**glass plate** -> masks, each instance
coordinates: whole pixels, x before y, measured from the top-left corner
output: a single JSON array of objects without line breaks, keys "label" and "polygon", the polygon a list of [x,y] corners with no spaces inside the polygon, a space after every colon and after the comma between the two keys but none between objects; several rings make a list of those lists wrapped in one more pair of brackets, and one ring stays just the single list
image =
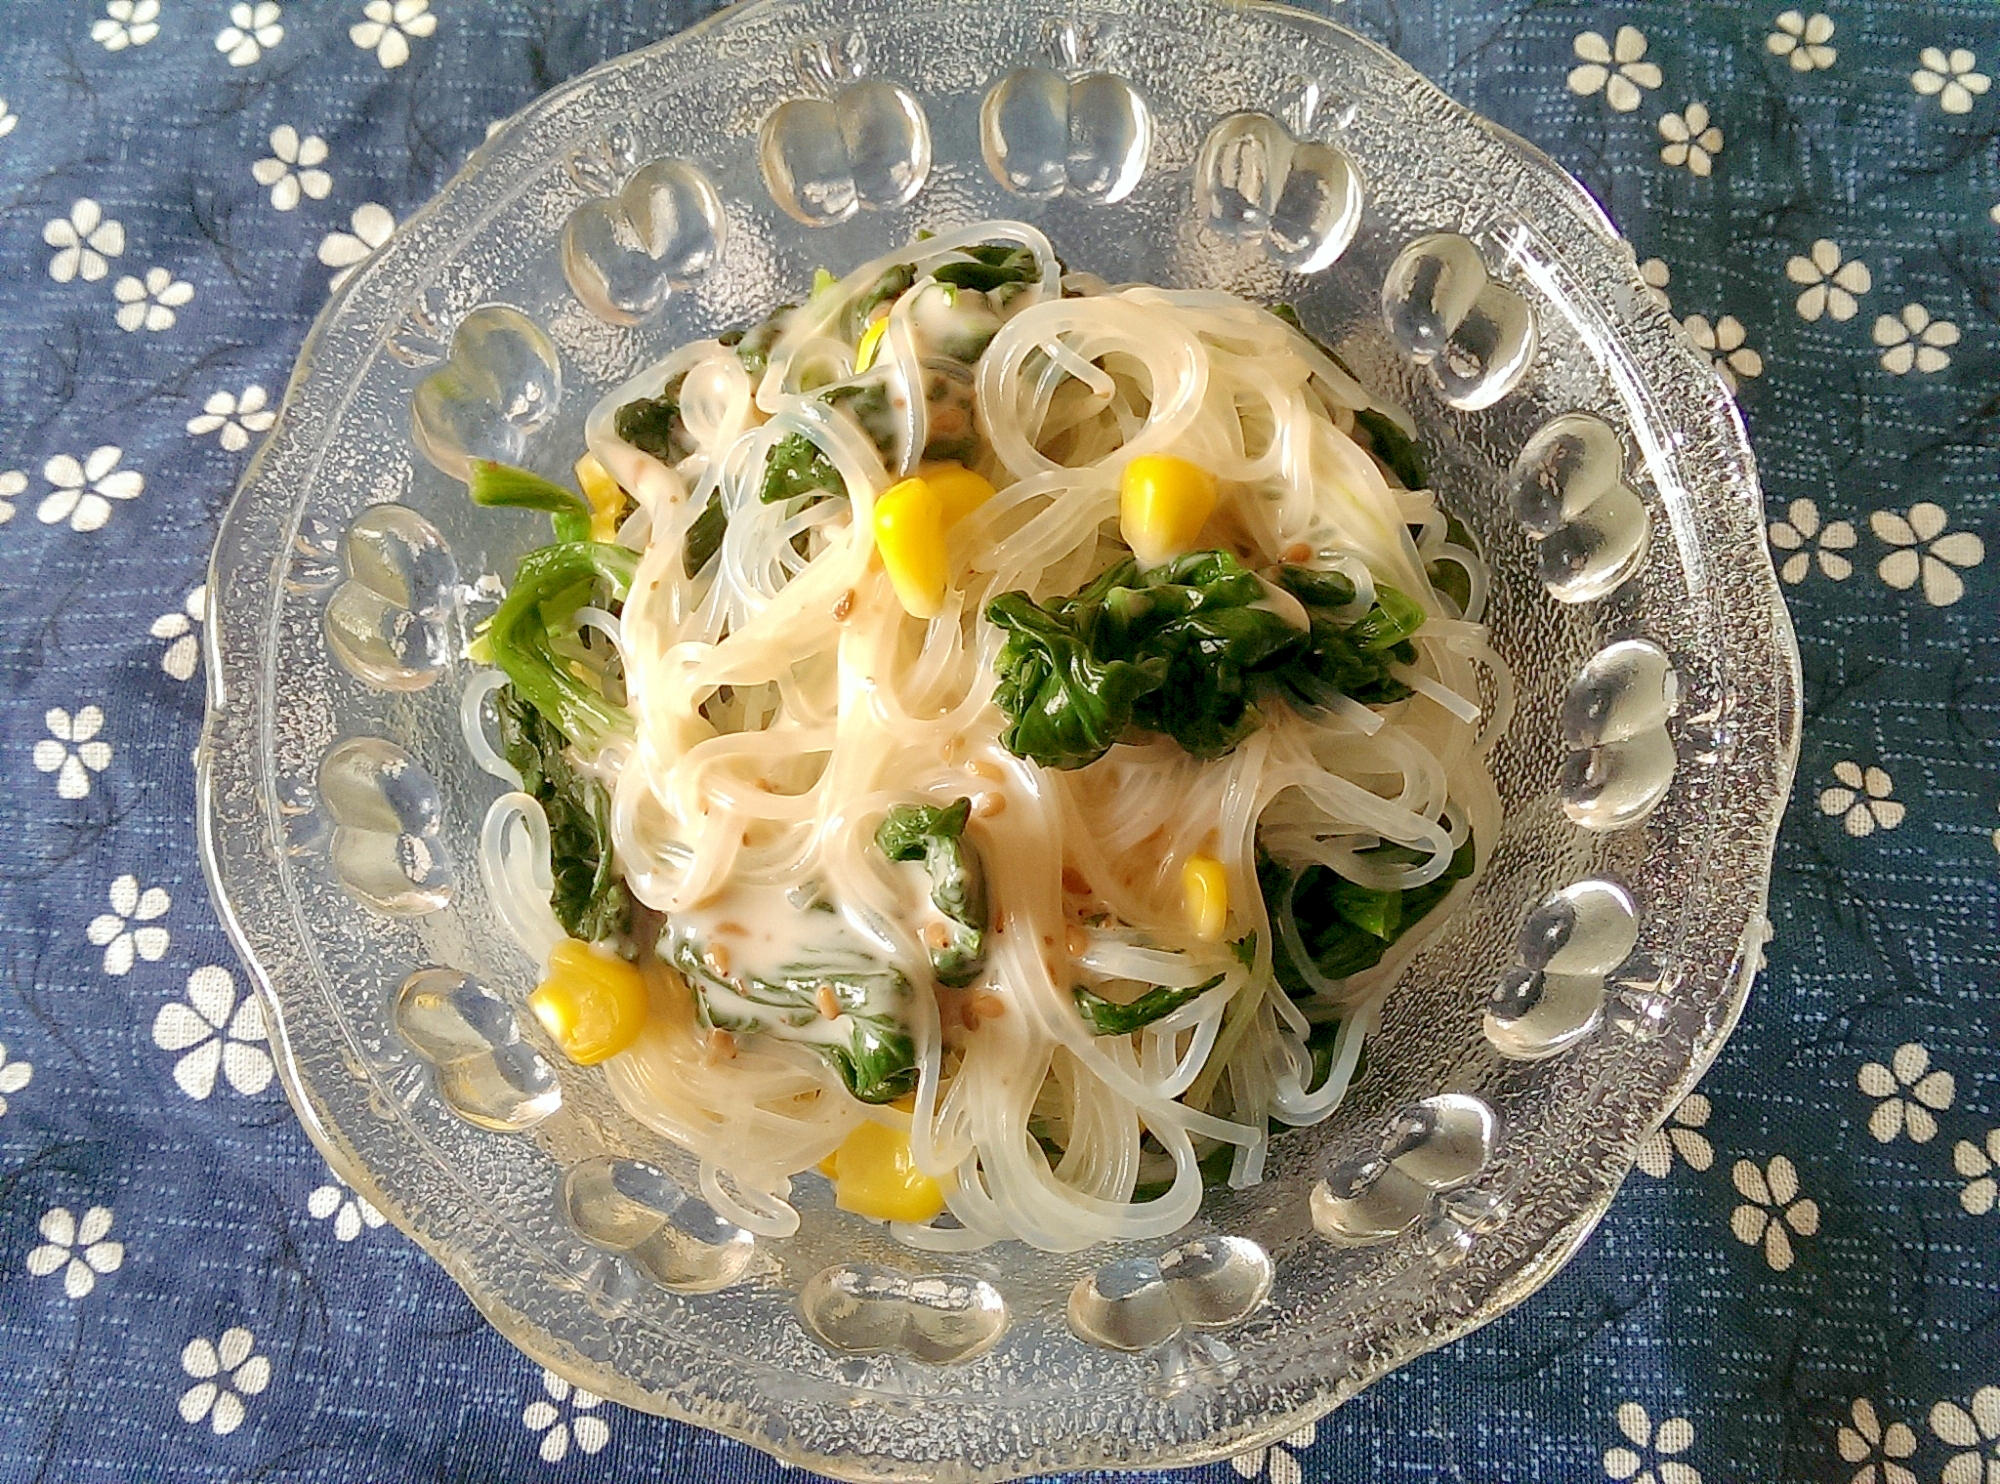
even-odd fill
[{"label": "glass plate", "polygon": [[[1534,1292],[1591,1231],[1648,1134],[1716,1054],[1759,962],[1772,844],[1797,755],[1798,656],[1767,555],[1753,464],[1729,393],[1647,290],[1599,207],[1541,153],[1458,107],[1384,51],[1336,27],[1275,6],[1145,0],[765,0],[581,76],[514,118],[344,286],[310,335],[277,423],[226,518],[213,561],[209,717],[199,765],[204,856],[220,911],[260,986],[286,1091],[333,1167],[438,1259],[513,1343],[601,1395],[717,1429],[798,1464],[852,1479],[991,1480],[1065,1467],[1190,1465],[1270,1441]],[[1497,760],[1506,827],[1476,894],[1391,994],[1355,1092],[1327,1124],[1279,1137],[1263,1184],[1214,1195],[1176,1238],[1054,1257],[1013,1244],[957,1257],[909,1252],[801,1179],[797,1236],[751,1240],[700,1202],[689,1160],[620,1112],[598,1073],[563,1063],[520,1007],[537,969],[498,926],[473,861],[482,814],[500,790],[461,740],[462,647],[539,523],[470,506],[454,474],[468,451],[564,470],[595,399],[670,346],[755,316],[808,281],[933,230],[1002,214],[1038,224],[1074,269],[1292,303],[1374,391],[1413,411],[1443,496],[1489,553],[1494,637],[1521,687]]]}]

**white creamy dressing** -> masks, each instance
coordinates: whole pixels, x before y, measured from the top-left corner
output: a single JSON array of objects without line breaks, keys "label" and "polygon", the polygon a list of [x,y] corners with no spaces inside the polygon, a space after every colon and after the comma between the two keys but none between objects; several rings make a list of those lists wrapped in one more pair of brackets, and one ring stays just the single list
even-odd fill
[{"label": "white creamy dressing", "polygon": [[[809,1045],[845,1044],[853,1038],[852,1013],[900,1022],[908,1016],[908,980],[850,924],[842,912],[799,905],[803,894],[795,887],[735,883],[693,909],[674,914],[668,930],[670,944],[692,943],[708,967],[701,989],[717,1022],[763,1021],[774,1038]],[[829,997],[829,1006],[842,1006],[832,1017],[817,1009],[794,1013],[772,1007],[740,992],[752,979],[775,983],[822,976],[841,985],[840,997]],[[863,990],[860,1004],[846,1003],[849,985]]]}]

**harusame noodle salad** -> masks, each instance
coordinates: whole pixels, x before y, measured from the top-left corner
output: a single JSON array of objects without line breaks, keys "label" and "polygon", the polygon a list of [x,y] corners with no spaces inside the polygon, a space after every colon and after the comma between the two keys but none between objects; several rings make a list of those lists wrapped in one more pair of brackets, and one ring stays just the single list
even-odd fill
[{"label": "harusame noodle salad", "polygon": [[1323,1120],[1342,1100],[1388,984],[1480,868],[1500,818],[1486,756],[1510,691],[1480,622],[1488,576],[1468,537],[1425,490],[1421,461],[1405,432],[1293,318],[1224,293],[1113,285],[1065,268],[1033,227],[991,220],[866,264],[749,327],[683,346],[618,389],[590,415],[575,490],[509,465],[473,464],[474,500],[548,511],[558,539],[522,558],[505,601],[476,637],[464,711],[470,745],[513,786],[485,819],[481,871],[495,908],[546,971],[528,1006],[568,1058],[598,1064],[629,1113],[695,1156],[708,1203],[755,1233],[790,1234],[803,1181],[830,1180],[837,1204],[935,1251],[1017,1239],[1051,1251],[1171,1233],[1194,1215],[1206,1185],[1256,1183],[1274,1131]]}]

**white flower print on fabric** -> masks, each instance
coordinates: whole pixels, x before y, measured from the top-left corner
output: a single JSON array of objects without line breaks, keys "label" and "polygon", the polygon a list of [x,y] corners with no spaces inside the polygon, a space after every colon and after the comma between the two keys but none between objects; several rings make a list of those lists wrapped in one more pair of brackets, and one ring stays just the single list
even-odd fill
[{"label": "white flower print on fabric", "polygon": [[1827,44],[1836,28],[1830,17],[1818,11],[1808,17],[1797,10],[1786,10],[1776,18],[1774,31],[1767,36],[1766,47],[1771,54],[1787,58],[1792,69],[1800,73],[1831,68],[1837,59],[1837,49]]},{"label": "white flower print on fabric", "polygon": [[85,931],[90,943],[104,948],[103,971],[117,977],[128,973],[137,959],[155,963],[162,957],[170,943],[169,930],[158,922],[170,908],[170,894],[160,886],[141,889],[135,875],[125,873],[114,880],[108,894],[111,911],[94,917]]},{"label": "white flower print on fabric", "polygon": [[17,1094],[27,1086],[32,1078],[34,1068],[31,1063],[20,1059],[9,1060],[6,1046],[0,1043],[0,1116],[4,1116],[8,1110],[8,1097]]},{"label": "white flower print on fabric", "polygon": [[199,662],[199,645],[194,629],[205,620],[206,586],[201,583],[188,594],[181,609],[161,615],[149,627],[152,637],[169,641],[161,661],[162,670],[173,679],[185,681],[191,678]]},{"label": "white flower print on fabric", "polygon": [[52,735],[36,744],[32,758],[38,771],[57,774],[58,796],[67,800],[87,797],[90,787],[90,773],[103,771],[111,760],[112,750],[109,744],[96,739],[104,718],[101,709],[93,705],[81,708],[74,716],[59,707],[45,712],[45,724]]},{"label": "white flower print on fabric", "polygon": [[1942,507],[1928,501],[1912,505],[1906,516],[1893,511],[1879,511],[1870,515],[1870,528],[1883,543],[1899,548],[1883,558],[1877,569],[1882,582],[1895,589],[1907,590],[1921,582],[1923,594],[1933,606],[1951,606],[1964,597],[1964,583],[1955,570],[1975,568],[1985,559],[1984,543],[1975,532],[1948,531],[1949,515]]},{"label": "white flower print on fabric", "polygon": [[368,258],[388,239],[395,225],[392,215],[380,204],[369,202],[356,209],[351,218],[352,232],[337,232],[326,235],[318,247],[318,258],[322,264],[337,269],[330,283],[330,289],[337,291]]},{"label": "white flower print on fabric", "polygon": [[1933,374],[1951,364],[1947,348],[1960,342],[1960,328],[1951,321],[1934,319],[1924,305],[1914,302],[1905,305],[1898,315],[1881,314],[1877,317],[1872,332],[1874,343],[1883,349],[1879,363],[1892,374],[1905,375],[1913,369],[1921,374]]},{"label": "white flower print on fabric", "polygon": [[28,481],[25,472],[18,470],[0,471],[0,526],[10,522],[17,512],[16,500],[26,490]]},{"label": "white flower print on fabric", "polygon": [[214,1089],[218,1067],[233,1090],[248,1097],[262,1092],[274,1077],[274,1066],[266,1045],[267,1034],[261,1006],[254,995],[245,995],[239,1004],[233,978],[227,969],[211,965],[196,969],[187,980],[187,1001],[164,1004],[154,1019],[151,1033],[156,1047],[179,1055],[172,1070],[175,1082],[188,1097],[205,1101]]},{"label": "white flower print on fabric", "polygon": [[437,26],[437,17],[429,12],[429,0],[369,0],[364,7],[365,20],[352,26],[349,36],[355,45],[365,51],[373,50],[380,65],[386,70],[403,66],[410,57],[409,39],[429,37]]},{"label": "white flower print on fabric", "polygon": [[545,1367],[542,1372],[542,1384],[547,1396],[532,1402],[523,1410],[522,1422],[530,1431],[542,1434],[539,1450],[542,1459],[552,1464],[566,1457],[572,1436],[578,1449],[587,1454],[595,1454],[606,1446],[610,1436],[608,1424],[602,1418],[591,1415],[564,1416],[564,1403],[579,1414],[588,1414],[601,1405],[602,1398],[582,1388],[573,1388],[570,1382]]},{"label": "white flower print on fabric", "polygon": [[317,1220],[333,1219],[335,1239],[344,1243],[353,1241],[365,1229],[373,1230],[385,1224],[386,1218],[378,1209],[337,1178],[313,1190],[308,1198],[308,1211]]},{"label": "white flower print on fabric", "polygon": [[261,1395],[271,1380],[271,1367],[268,1358],[254,1353],[254,1336],[249,1329],[237,1325],[225,1331],[215,1343],[201,1336],[189,1342],[181,1354],[182,1370],[197,1382],[179,1398],[178,1409],[183,1421],[192,1425],[208,1419],[212,1432],[219,1436],[234,1432],[246,1418],[245,1398]]},{"label": "white flower print on fabric", "polygon": [[1893,781],[1884,769],[1872,765],[1865,770],[1855,762],[1844,760],[1834,766],[1833,773],[1836,783],[1820,792],[1817,805],[1823,814],[1841,818],[1845,831],[1853,838],[1866,838],[1878,829],[1889,830],[1900,826],[1905,816],[1905,806],[1891,797]]},{"label": "white flower print on fabric", "polygon": [[1872,287],[1872,276],[1866,264],[1854,259],[1843,260],[1841,249],[1833,240],[1822,238],[1813,243],[1807,254],[1790,256],[1784,268],[1787,278],[1804,288],[1795,301],[1796,312],[1807,321],[1816,321],[1824,315],[1836,321],[1844,322],[1853,318],[1858,308],[1856,296],[1869,292]]},{"label": "white flower print on fabric", "polygon": [[1929,1417],[1930,1429],[1942,1443],[1962,1449],[1947,1462],[1940,1477],[1940,1484],[1990,1484],[2000,1479],[2000,1386],[1986,1385],[1974,1392],[1968,1409],[1948,1400],[1935,1403]]},{"label": "white flower print on fabric", "polygon": [[1852,1425],[1842,1424],[1837,1433],[1837,1448],[1842,1459],[1861,1466],[1851,1477],[1850,1484],[1916,1484],[1916,1476],[1902,1461],[1914,1455],[1916,1445],[1915,1432],[1905,1423],[1893,1422],[1883,1427],[1872,1401],[1858,1397],[1851,1404]]},{"label": "white flower print on fabric", "polygon": [[215,44],[232,66],[241,67],[255,63],[264,53],[282,43],[286,31],[280,22],[281,6],[272,0],[242,0],[230,7],[228,25],[216,36]]},{"label": "white flower print on fabric", "polygon": [[246,387],[240,395],[218,390],[205,401],[202,413],[187,421],[186,428],[189,434],[199,437],[215,433],[223,450],[237,452],[248,446],[251,434],[265,432],[275,423],[276,413],[268,404],[268,394],[263,387],[254,384]]},{"label": "white flower print on fabric", "polygon": [[1942,111],[1952,114],[1964,114],[1970,111],[1975,96],[1984,94],[1990,86],[1990,77],[1975,70],[1976,56],[1966,48],[1954,48],[1948,53],[1937,47],[1926,47],[1920,53],[1918,69],[1911,74],[1911,84],[1916,93],[1924,97],[1937,96]]},{"label": "white flower print on fabric", "polygon": [[95,449],[81,462],[71,455],[56,455],[44,465],[44,476],[54,488],[37,507],[37,518],[46,525],[67,522],[72,530],[83,534],[100,529],[110,517],[112,500],[127,501],[137,498],[144,490],[144,477],[136,470],[119,468],[123,450],[106,444]]},{"label": "white flower print on fabric", "polygon": [[286,124],[275,129],[268,138],[274,154],[259,159],[252,166],[253,177],[261,185],[268,187],[274,208],[282,212],[295,209],[304,197],[320,201],[329,194],[332,182],[331,175],[320,167],[328,157],[328,147],[324,139],[315,134],[301,136],[292,125]]},{"label": "white flower print on fabric", "polygon": [[1647,289],[1650,298],[1662,308],[1671,311],[1670,297],[1667,291],[1671,278],[1671,270],[1664,260],[1654,257],[1646,260],[1639,265],[1639,273]]},{"label": "white flower print on fabric", "polygon": [[2000,1127],[1987,1132],[1983,1146],[1968,1140],[1959,1140],[1954,1150],[1954,1169],[1969,1182],[1960,1190],[1960,1203],[1967,1213],[1976,1216],[1984,1215],[1993,1210],[2000,1195],[2000,1179],[1996,1179],[1996,1171],[2000,1171]]},{"label": "white flower print on fabric", "polygon": [[148,43],[158,35],[159,0],[108,0],[105,17],[93,22],[91,38],[112,53]]},{"label": "white flower print on fabric", "polygon": [[190,282],[175,278],[169,269],[157,266],[148,269],[143,279],[129,275],[121,277],[114,286],[114,294],[120,304],[115,317],[120,328],[130,332],[140,331],[160,332],[173,327],[177,319],[176,310],[194,299],[194,289]]},{"label": "white flower print on fabric", "polygon": [[1298,1459],[1291,1450],[1303,1450],[1316,1440],[1316,1423],[1308,1424],[1266,1447],[1253,1448],[1228,1460],[1236,1473],[1245,1478],[1267,1477],[1274,1484],[1302,1484],[1303,1470]]},{"label": "white flower print on fabric", "polygon": [[1701,1131],[1707,1124],[1713,1111],[1709,1099],[1701,1093],[1690,1093],[1670,1114],[1666,1123],[1641,1142],[1636,1158],[1637,1167],[1654,1178],[1665,1178],[1670,1172],[1676,1156],[1695,1171],[1707,1171],[1713,1163],[1714,1151],[1711,1142]]},{"label": "white flower print on fabric", "polygon": [[1816,502],[1806,497],[1790,502],[1784,519],[1771,522],[1768,536],[1773,546],[1789,554],[1780,565],[1780,576],[1787,584],[1802,582],[1815,562],[1824,575],[1837,582],[1852,576],[1853,564],[1844,553],[1855,548],[1858,539],[1854,526],[1845,519],[1823,523]]},{"label": "white flower print on fabric", "polygon": [[19,121],[19,115],[11,109],[5,97],[0,97],[0,139],[12,134]]},{"label": "white flower print on fabric", "polygon": [[64,1292],[71,1300],[79,1300],[91,1293],[98,1277],[120,1269],[124,1256],[124,1244],[107,1239],[115,1218],[111,1208],[96,1205],[87,1209],[79,1222],[67,1207],[56,1206],[48,1210],[41,1218],[38,1229],[44,1241],[27,1255],[27,1270],[34,1277],[46,1277],[61,1271]]},{"label": "white flower print on fabric", "polygon": [[1616,1411],[1617,1426],[1633,1446],[1615,1445],[1604,1452],[1603,1465],[1607,1479],[1632,1484],[1701,1484],[1701,1476],[1695,1468],[1678,1458],[1692,1445],[1695,1435],[1692,1423],[1685,1417],[1665,1418],[1655,1427],[1645,1407],[1635,1402],[1622,1403]]},{"label": "white flower print on fabric", "polygon": [[1730,1227],[1736,1238],[1748,1245],[1762,1244],[1765,1259],[1772,1270],[1784,1272],[1793,1266],[1795,1255],[1790,1233],[1806,1238],[1818,1232],[1820,1213],[1816,1201],[1801,1196],[1797,1171],[1787,1156],[1777,1155],[1761,1168],[1751,1159],[1739,1159],[1732,1170],[1732,1181],[1747,1203],[1738,1205],[1731,1214]]},{"label": "white flower print on fabric", "polygon": [[74,201],[67,216],[48,221],[43,228],[43,242],[58,250],[49,265],[49,275],[60,284],[80,278],[88,283],[103,279],[108,271],[108,260],[122,256],[126,244],[122,223],[105,216],[98,202],[88,197]]},{"label": "white flower print on fabric", "polygon": [[1864,1094],[1879,1100],[1867,1126],[1877,1142],[1890,1143],[1906,1130],[1914,1143],[1928,1143],[1939,1131],[1933,1113],[1949,1108],[1956,1094],[1955,1080],[1949,1071],[1930,1069],[1929,1049],[1918,1043],[1906,1043],[1898,1047],[1888,1065],[1871,1061],[1861,1066],[1856,1080]]},{"label": "white flower print on fabric", "polygon": [[1719,127],[1713,124],[1706,103],[1693,100],[1681,112],[1664,114],[1658,122],[1659,133],[1666,142],[1660,153],[1661,161],[1672,167],[1685,167],[1695,176],[1706,177],[1711,174],[1714,158],[1722,149],[1723,135]]},{"label": "white flower print on fabric", "polygon": [[1762,374],[1764,363],[1760,353],[1745,343],[1747,332],[1735,315],[1723,314],[1712,326],[1705,316],[1695,313],[1683,321],[1682,328],[1695,345],[1709,356],[1719,375],[1732,392],[1737,389],[1740,379],[1752,379]]},{"label": "white flower print on fabric", "polygon": [[45,724],[51,735],[35,744],[33,763],[38,772],[57,774],[57,796],[68,801],[89,796],[91,774],[104,772],[114,755],[110,744],[97,738],[105,719],[100,707],[88,704],[73,714],[59,707],[45,711]]},{"label": "white flower print on fabric", "polygon": [[1585,31],[1574,38],[1573,51],[1582,62],[1567,75],[1567,85],[1574,94],[1587,97],[1602,92],[1613,111],[1633,112],[1642,100],[1642,89],[1657,89],[1663,79],[1658,65],[1644,60],[1649,45],[1646,36],[1632,25],[1622,25],[1610,42],[1596,31]]}]

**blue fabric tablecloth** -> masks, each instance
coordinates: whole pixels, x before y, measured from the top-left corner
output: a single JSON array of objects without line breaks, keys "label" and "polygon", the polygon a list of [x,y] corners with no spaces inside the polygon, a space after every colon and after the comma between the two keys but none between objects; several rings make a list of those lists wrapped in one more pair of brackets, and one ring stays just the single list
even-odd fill
[{"label": "blue fabric tablecloth", "polygon": [[[1200,1472],[1208,1480],[2000,1482],[2000,291],[2000,9],[1988,3],[1700,5],[1355,0],[1332,13],[1392,46],[1457,96],[1543,146],[1600,195],[1691,335],[1739,385],[1767,486],[1771,540],[1801,633],[1809,725],[1773,896],[1769,969],[1721,1062],[1657,1138],[1597,1235],[1558,1279],[1514,1313],[1272,1448]],[[523,1359],[483,1323],[448,1278],[327,1172],[275,1087],[259,1014],[203,892],[192,825],[204,568],[215,527],[330,282],[438,188],[495,121],[584,67],[684,26],[703,5],[597,0],[61,0],[7,6],[0,55],[0,1208],[0,1480],[776,1480],[781,1467],[751,1449],[596,1401]]]}]

